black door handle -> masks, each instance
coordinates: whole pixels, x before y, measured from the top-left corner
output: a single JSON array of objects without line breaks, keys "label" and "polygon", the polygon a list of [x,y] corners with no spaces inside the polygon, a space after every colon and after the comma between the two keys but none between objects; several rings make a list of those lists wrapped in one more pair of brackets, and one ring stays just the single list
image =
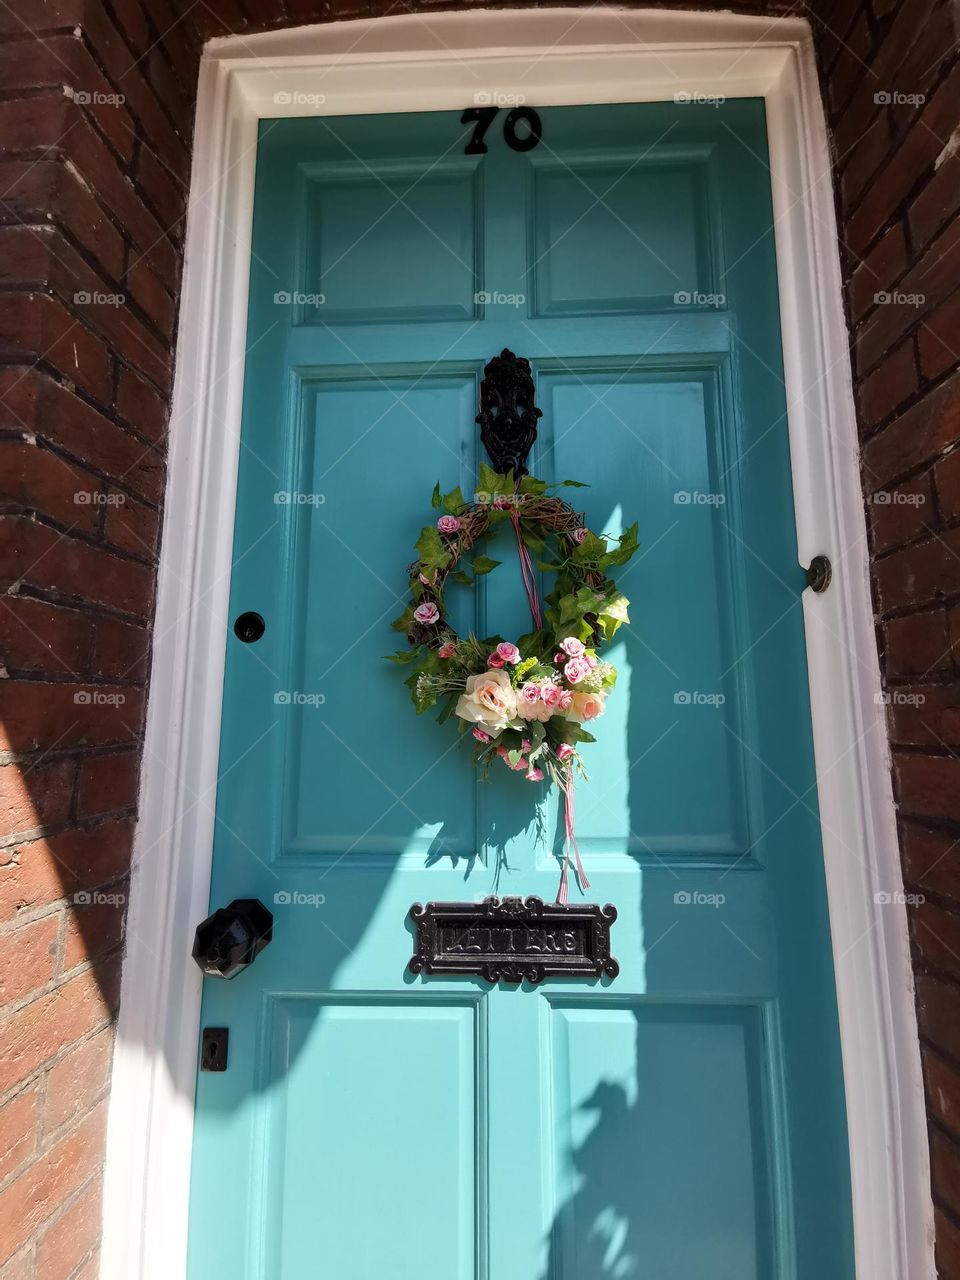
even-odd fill
[{"label": "black door handle", "polygon": [[258,899],[236,899],[225,908],[220,908],[208,917],[197,927],[192,952],[193,957],[205,976],[230,979],[249,966],[272,939],[273,915]]}]

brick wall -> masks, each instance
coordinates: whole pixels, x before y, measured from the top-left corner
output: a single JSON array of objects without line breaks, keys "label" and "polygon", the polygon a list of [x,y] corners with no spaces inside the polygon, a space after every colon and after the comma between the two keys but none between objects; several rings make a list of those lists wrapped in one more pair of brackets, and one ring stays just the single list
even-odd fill
[{"label": "brick wall", "polygon": [[[5,0],[0,13],[0,420],[0,800],[0,1280],[92,1280],[97,1275],[103,1130],[144,709],[193,101],[200,46],[209,35],[409,9],[390,0]],[[960,160],[950,152],[960,98],[950,0],[823,0],[814,18],[828,111],[835,135],[840,213],[882,658],[886,675],[907,882],[926,901],[913,912],[920,1016],[929,1094],[941,1275],[960,1280],[960,864],[953,844],[960,836],[960,689],[960,461],[956,359]],[[800,2],[766,6],[771,11],[810,11]],[[760,0],[745,1],[744,12],[766,11]]]},{"label": "brick wall", "polygon": [[198,41],[163,0],[111,6],[79,0],[13,0],[0,6],[0,414],[0,869],[0,1271],[3,1278],[96,1276],[105,1112],[140,753],[164,466],[164,439],[169,395]]},{"label": "brick wall", "polygon": [[960,334],[960,65],[957,58],[959,7],[930,0],[858,0],[823,10],[833,31],[822,33],[819,50],[828,115],[834,135],[838,204],[867,508],[878,641],[886,690],[906,889],[918,898],[910,917],[929,1115],[939,1271],[944,1280],[960,1280],[960,701],[960,376],[957,371]]}]

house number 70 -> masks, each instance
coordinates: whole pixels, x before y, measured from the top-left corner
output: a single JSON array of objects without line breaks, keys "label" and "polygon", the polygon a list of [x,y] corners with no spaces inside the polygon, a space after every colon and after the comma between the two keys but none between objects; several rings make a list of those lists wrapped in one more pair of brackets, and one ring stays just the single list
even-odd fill
[{"label": "house number 70", "polygon": [[[504,139],[510,148],[519,152],[529,151],[539,144],[542,134],[542,124],[537,111],[527,107],[516,107],[507,114],[503,126]],[[461,118],[461,124],[474,123],[475,127],[471,138],[464,150],[464,154],[485,154],[488,150],[483,138],[500,109],[495,106],[467,108]],[[518,135],[516,126],[521,120],[526,122],[528,131],[525,135]]]}]

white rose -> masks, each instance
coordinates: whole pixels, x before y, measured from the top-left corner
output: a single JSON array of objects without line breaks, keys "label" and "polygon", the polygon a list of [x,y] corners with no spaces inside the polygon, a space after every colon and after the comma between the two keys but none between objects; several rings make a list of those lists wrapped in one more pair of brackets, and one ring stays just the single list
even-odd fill
[{"label": "white rose", "polygon": [[465,692],[459,697],[456,708],[456,715],[468,722],[479,725],[496,736],[517,716],[517,698],[508,675],[500,670],[491,670],[482,674],[467,677]]}]

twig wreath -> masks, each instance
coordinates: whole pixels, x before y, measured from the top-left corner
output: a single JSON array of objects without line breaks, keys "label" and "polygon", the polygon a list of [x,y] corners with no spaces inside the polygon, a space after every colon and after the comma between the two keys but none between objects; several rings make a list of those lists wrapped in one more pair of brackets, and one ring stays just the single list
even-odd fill
[{"label": "twig wreath", "polygon": [[[596,740],[584,726],[600,716],[617,679],[616,667],[600,658],[599,651],[628,619],[628,601],[607,571],[626,564],[638,549],[636,523],[615,540],[588,531],[583,516],[550,489],[583,486],[572,480],[553,487],[532,476],[500,473],[481,463],[478,493],[468,502],[458,487],[443,495],[436,485],[431,504],[443,514],[422,530],[416,545],[418,558],[410,567],[411,602],[392,626],[406,634],[411,647],[390,656],[390,661],[413,668],[406,681],[418,714],[441,702],[439,723],[457,717],[461,733],[472,729],[474,762],[485,778],[497,757],[532,783],[548,777],[564,791],[566,844],[558,901],[567,902],[567,872],[572,845],[582,889],[590,888],[577,850],[573,827],[573,772],[586,776],[578,747]],[[501,563],[474,551],[504,521],[512,523],[534,629],[518,638],[459,636],[448,620],[444,590],[450,581],[468,586]],[[541,609],[534,569],[557,575]],[[461,563],[470,554],[472,574]]]}]

